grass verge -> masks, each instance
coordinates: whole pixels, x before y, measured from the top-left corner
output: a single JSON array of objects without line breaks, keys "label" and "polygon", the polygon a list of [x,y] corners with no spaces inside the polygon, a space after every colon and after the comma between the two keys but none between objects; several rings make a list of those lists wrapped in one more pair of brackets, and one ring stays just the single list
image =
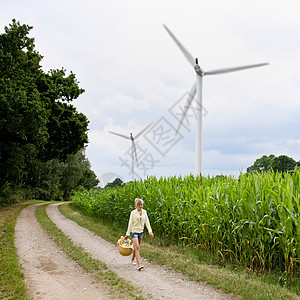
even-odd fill
[{"label": "grass verge", "polygon": [[[183,273],[189,276],[191,280],[201,281],[205,281],[215,287],[235,295],[239,295],[241,299],[254,300],[287,300],[300,300],[300,283],[294,282],[292,287],[282,286],[282,278],[281,276],[249,272],[238,266],[227,265],[227,267],[223,267],[216,265],[207,264],[208,253],[203,254],[200,250],[193,249],[189,247],[177,247],[173,246],[167,247],[162,247],[155,245],[155,240],[151,241],[145,237],[141,250],[141,255],[150,261],[167,266]],[[83,212],[76,209],[72,208],[70,204],[65,205],[61,205],[59,209],[65,216],[82,226],[94,232],[110,242],[116,243],[120,236],[125,234],[120,229],[102,224],[100,220],[87,215]],[[215,261],[212,257],[208,261]],[[205,259],[201,258],[202,254]]]},{"label": "grass verge", "polygon": [[0,299],[10,299],[27,300],[31,299],[27,295],[27,289],[24,280],[24,275],[22,272],[22,268],[19,262],[14,242],[15,231],[15,227],[17,218],[22,210],[26,207],[34,203],[28,203],[21,203],[7,206],[0,208]]},{"label": "grass verge", "polygon": [[141,294],[141,291],[137,289],[122,278],[118,277],[117,274],[108,269],[105,263],[91,257],[88,253],[84,251],[82,247],[74,245],[70,238],[64,235],[64,234],[61,230],[57,228],[55,224],[51,221],[47,215],[46,210],[47,205],[42,205],[44,206],[39,206],[36,210],[36,215],[37,219],[41,225],[47,232],[52,238],[59,247],[88,272],[98,279],[101,282],[106,285],[112,295],[119,298],[134,299],[142,300],[145,299]]}]

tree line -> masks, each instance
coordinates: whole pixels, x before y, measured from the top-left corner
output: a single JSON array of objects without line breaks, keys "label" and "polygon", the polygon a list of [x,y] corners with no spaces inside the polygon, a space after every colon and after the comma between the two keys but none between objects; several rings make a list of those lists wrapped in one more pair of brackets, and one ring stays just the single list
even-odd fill
[{"label": "tree line", "polygon": [[253,165],[247,168],[247,173],[256,173],[264,171],[285,172],[293,171],[296,168],[300,167],[300,161],[297,162],[292,158],[285,155],[279,155],[278,157],[273,154],[269,155],[270,156],[264,155],[255,161]]},{"label": "tree line", "polygon": [[96,186],[98,182],[95,173],[91,170],[91,166],[85,155],[84,149],[88,142],[87,134],[89,121],[85,115],[77,111],[72,102],[84,93],[84,89],[80,87],[75,75],[72,71],[68,74],[64,68],[43,72],[41,65],[42,55],[36,50],[34,38],[28,36],[33,27],[23,24],[13,19],[11,24],[5,27],[5,32],[0,35],[0,204],[15,202],[20,198],[32,198],[48,200],[69,200],[76,189],[81,188],[90,188]]}]

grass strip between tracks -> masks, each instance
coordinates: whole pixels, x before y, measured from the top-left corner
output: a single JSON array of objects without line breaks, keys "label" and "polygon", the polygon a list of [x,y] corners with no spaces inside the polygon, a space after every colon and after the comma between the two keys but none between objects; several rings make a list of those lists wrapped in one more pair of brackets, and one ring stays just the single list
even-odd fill
[{"label": "grass strip between tracks", "polygon": [[[159,264],[167,266],[188,275],[191,280],[200,281],[204,281],[213,286],[234,295],[239,295],[241,299],[254,300],[300,300],[300,296],[290,290],[280,282],[281,278],[267,274],[258,274],[245,270],[244,268],[237,266],[222,267],[215,264],[208,263],[204,261],[214,261],[204,253],[202,258],[199,257],[199,251],[195,251],[187,247],[174,247],[176,246],[163,247],[155,245],[155,241],[151,241],[144,237],[141,249],[141,255],[150,261]],[[68,218],[76,222],[81,226],[87,228],[108,241],[115,243],[124,232],[120,231],[115,227],[103,225],[100,220],[85,214],[85,213],[73,208],[70,204],[66,204],[59,207],[60,211]],[[296,289],[297,291],[298,283]]]},{"label": "grass strip between tracks", "polygon": [[111,294],[116,297],[124,298],[129,299],[136,299],[141,300],[146,299],[141,295],[141,291],[136,288],[127,282],[122,278],[118,277],[115,273],[108,269],[105,263],[91,257],[88,253],[84,251],[82,247],[74,245],[70,238],[67,237],[61,230],[57,228],[55,224],[51,221],[46,212],[47,205],[41,205],[36,210],[36,215],[37,219],[41,225],[48,233],[53,239],[58,246],[67,254],[88,272],[93,275],[101,282],[107,285],[110,290]]}]

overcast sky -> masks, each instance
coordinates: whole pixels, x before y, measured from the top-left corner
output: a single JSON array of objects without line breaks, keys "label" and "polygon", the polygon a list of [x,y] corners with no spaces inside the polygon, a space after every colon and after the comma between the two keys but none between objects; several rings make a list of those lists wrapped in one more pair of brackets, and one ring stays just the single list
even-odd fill
[{"label": "overcast sky", "polygon": [[70,0],[0,0],[1,33],[14,17],[23,24],[34,26],[30,36],[35,38],[36,49],[44,56],[42,63],[44,71],[63,67],[75,73],[80,85],[86,92],[72,103],[89,118],[89,142],[86,153],[95,173],[106,181],[116,176],[126,181],[131,179],[131,164],[130,141],[109,133],[113,131],[127,135],[136,134],[153,121],[154,123],[145,134],[136,139],[140,166],[135,168],[135,178],[144,178],[148,176],[184,176],[194,172],[195,132],[195,122],[192,109],[179,135],[173,135],[178,123],[178,115],[185,104],[186,96],[195,81],[195,72],[161,25],[166,24],[194,57],[198,57],[200,66],[205,70],[268,62],[269,66],[233,73],[204,77],[203,92],[203,174],[212,176],[220,174],[238,175],[263,155],[287,155],[299,162],[300,158],[300,82],[299,78],[300,62],[300,2],[296,0],[204,0],[150,0],[88,0],[84,1]]}]

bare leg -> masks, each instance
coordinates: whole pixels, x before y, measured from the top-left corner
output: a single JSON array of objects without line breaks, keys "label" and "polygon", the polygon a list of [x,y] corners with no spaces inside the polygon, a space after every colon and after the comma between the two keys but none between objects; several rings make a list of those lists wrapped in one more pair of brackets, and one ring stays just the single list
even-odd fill
[{"label": "bare leg", "polygon": [[133,255],[131,261],[133,264],[135,257],[135,250],[133,250]]},{"label": "bare leg", "polygon": [[141,239],[135,238],[132,239],[132,240],[134,247],[133,255],[132,260],[133,263],[135,257],[138,265],[139,268],[141,266],[140,261],[140,257],[139,250],[140,250],[139,246],[141,242]]}]

